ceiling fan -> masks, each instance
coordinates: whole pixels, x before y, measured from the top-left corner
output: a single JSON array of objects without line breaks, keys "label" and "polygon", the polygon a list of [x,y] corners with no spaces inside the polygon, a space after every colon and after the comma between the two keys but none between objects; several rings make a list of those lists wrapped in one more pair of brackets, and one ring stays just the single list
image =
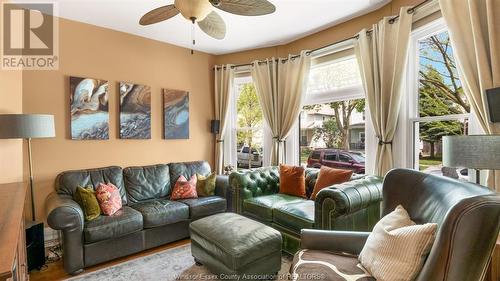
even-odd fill
[{"label": "ceiling fan", "polygon": [[[226,26],[222,18],[214,9],[214,7],[229,13],[245,16],[259,16],[274,13],[276,9],[273,4],[266,0],[175,0],[174,4],[163,6],[150,11],[141,17],[139,23],[142,25],[148,25],[164,21],[173,17],[180,13],[185,18],[193,23],[193,34],[194,32],[194,24],[197,23],[201,30],[211,37],[219,40],[224,39],[226,32]],[[193,37],[193,45],[196,44]]]}]

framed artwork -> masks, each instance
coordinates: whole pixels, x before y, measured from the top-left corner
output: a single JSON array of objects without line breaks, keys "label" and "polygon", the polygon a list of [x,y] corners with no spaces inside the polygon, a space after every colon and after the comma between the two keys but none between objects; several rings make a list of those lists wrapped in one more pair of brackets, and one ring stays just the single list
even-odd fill
[{"label": "framed artwork", "polygon": [[109,119],[108,96],[108,81],[90,78],[70,77],[70,91],[71,139],[76,140],[104,140],[109,139]]},{"label": "framed artwork", "polygon": [[151,88],[148,86],[124,82],[119,82],[120,104],[120,139],[151,139]]},{"label": "framed artwork", "polygon": [[164,122],[164,139],[189,139],[189,92],[180,90],[163,89],[163,100]]}]

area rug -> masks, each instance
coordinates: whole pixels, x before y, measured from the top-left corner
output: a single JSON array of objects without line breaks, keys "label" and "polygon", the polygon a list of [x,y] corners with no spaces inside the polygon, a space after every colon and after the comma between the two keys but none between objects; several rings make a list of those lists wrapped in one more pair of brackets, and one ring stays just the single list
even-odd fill
[{"label": "area rug", "polygon": [[[210,273],[206,267],[195,265],[190,249],[190,244],[173,248],[147,256],[139,258],[96,271],[82,274],[66,280],[77,281],[81,280],[98,281],[112,281],[159,280],[163,281],[186,280],[219,280],[216,276]],[[280,271],[280,276],[284,276],[288,273],[292,260],[292,256],[282,256],[282,267]],[[279,278],[283,281],[283,277]]]}]

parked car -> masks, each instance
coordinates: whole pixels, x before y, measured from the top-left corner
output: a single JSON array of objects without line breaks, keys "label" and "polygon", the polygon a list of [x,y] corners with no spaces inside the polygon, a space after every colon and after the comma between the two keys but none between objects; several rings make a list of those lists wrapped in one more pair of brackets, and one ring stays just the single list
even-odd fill
[{"label": "parked car", "polygon": [[237,157],[237,163],[238,167],[249,168],[262,167],[262,159],[263,159],[262,155],[258,149],[254,148],[251,149],[251,153],[250,154],[250,149],[248,146],[244,146],[238,150]]},{"label": "parked car", "polygon": [[356,173],[363,174],[365,173],[365,158],[364,154],[360,152],[340,150],[338,149],[316,149],[310,152],[307,162],[307,167],[319,168],[323,165],[330,167],[342,169],[347,169],[352,170]]}]

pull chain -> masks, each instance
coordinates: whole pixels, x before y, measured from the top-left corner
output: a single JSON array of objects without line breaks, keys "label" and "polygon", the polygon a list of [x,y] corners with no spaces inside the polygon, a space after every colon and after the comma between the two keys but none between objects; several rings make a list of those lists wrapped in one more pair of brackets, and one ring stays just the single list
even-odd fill
[{"label": "pull chain", "polygon": [[195,35],[196,35],[195,33],[196,29],[195,22],[196,18],[191,18],[192,23],[191,36],[192,42],[191,55],[195,54],[194,53],[194,48],[196,44]]}]

